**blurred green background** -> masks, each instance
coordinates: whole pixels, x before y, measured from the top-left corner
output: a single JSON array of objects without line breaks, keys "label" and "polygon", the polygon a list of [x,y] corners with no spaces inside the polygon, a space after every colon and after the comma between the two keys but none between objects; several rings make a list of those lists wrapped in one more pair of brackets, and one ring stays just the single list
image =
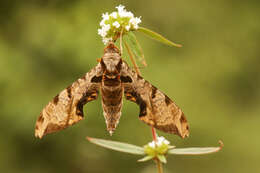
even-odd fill
[{"label": "blurred green background", "polygon": [[176,136],[158,132],[178,147],[201,146],[216,146],[219,139],[223,140],[225,147],[218,153],[201,156],[174,156],[168,157],[168,164],[164,166],[166,172],[196,172],[205,173],[234,172],[238,173],[247,172],[260,172],[260,140],[259,136],[260,128],[260,67],[259,48],[260,42],[259,1],[247,1],[223,0],[213,1],[205,0],[193,1],[167,0],[163,1],[147,0],[116,1],[74,0],[0,0],[0,97],[0,172],[38,173],[45,172],[51,173],[58,172],[99,173],[129,172],[151,173],[156,172],[155,165],[151,162],[137,163],[138,156],[110,151],[94,145],[84,139],[88,136],[116,140],[131,143],[138,145],[143,145],[152,140],[150,128],[138,120],[139,107],[132,103],[124,101],[123,113],[118,128],[111,138],[106,131],[100,99],[84,106],[85,119],[76,125],[57,133],[49,135],[40,140],[34,138],[34,128],[35,122],[42,108],[60,91],[88,71],[97,64],[96,59],[102,57],[104,45],[97,33],[102,13],[115,11],[115,6],[122,4],[137,16],[142,16],[141,26],[149,28],[162,34],[171,40],[183,44],[183,48],[172,48],[151,40],[141,34],[136,34],[143,48],[149,67],[141,68],[142,74],[145,78],[163,91],[177,103],[185,113],[190,124],[190,137],[184,140]]}]

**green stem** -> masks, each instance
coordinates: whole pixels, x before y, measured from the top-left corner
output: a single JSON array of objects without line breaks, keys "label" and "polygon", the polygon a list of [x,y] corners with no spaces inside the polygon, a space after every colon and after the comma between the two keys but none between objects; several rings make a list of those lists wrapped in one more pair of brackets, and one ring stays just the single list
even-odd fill
[{"label": "green stem", "polygon": [[139,76],[140,74],[141,76],[141,74],[134,59],[134,56],[131,50],[130,49],[130,48],[126,42],[124,42],[126,48],[128,52],[130,59],[134,66],[135,70]]},{"label": "green stem", "polygon": [[[133,63],[135,70],[138,75],[142,75],[141,74],[139,70],[135,61],[134,56],[130,48],[126,42],[124,42],[125,46],[127,50],[132,63]],[[155,161],[157,166],[158,172],[159,173],[163,173],[163,171],[162,164],[158,158],[156,158]],[[153,139],[155,142],[156,144],[157,138],[156,131],[154,127],[151,127]]]},{"label": "green stem", "polygon": [[162,164],[158,158],[155,159],[156,162],[158,173],[163,173],[163,171]]},{"label": "green stem", "polygon": [[151,127],[153,139],[156,143],[157,140],[157,137],[155,128],[153,127]]}]

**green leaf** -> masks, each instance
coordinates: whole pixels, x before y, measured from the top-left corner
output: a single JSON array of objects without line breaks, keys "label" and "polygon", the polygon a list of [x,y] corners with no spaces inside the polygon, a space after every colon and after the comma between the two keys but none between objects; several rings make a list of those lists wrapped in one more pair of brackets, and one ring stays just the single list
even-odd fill
[{"label": "green leaf", "polygon": [[148,155],[144,157],[143,158],[138,160],[138,162],[144,162],[150,160],[154,158],[154,156]]},{"label": "green leaf", "polygon": [[159,155],[161,154],[157,155],[157,157],[160,161],[161,162],[166,164],[167,162],[167,161],[164,155]]},{"label": "green leaf", "polygon": [[144,56],[143,51],[134,33],[132,32],[130,32],[126,35],[125,40],[128,44],[130,47],[135,57],[139,59],[142,63],[145,67],[146,66],[148,65],[146,64]]},{"label": "green leaf", "polygon": [[87,137],[87,141],[88,139],[90,142],[103,147],[114,150],[127,153],[139,155],[145,155],[144,149],[141,147],[130,144],[119,142],[112,141],[108,140],[93,138]]},{"label": "green leaf", "polygon": [[185,155],[199,155],[208,154],[220,151],[221,149],[221,147],[197,147],[193,148],[175,148],[168,150],[168,154]]},{"label": "green leaf", "polygon": [[143,27],[139,27],[137,31],[139,31],[156,40],[167,45],[177,47],[182,47],[182,45],[180,44],[173,43],[173,42],[167,39],[161,35],[149,29]]},{"label": "green leaf", "polygon": [[199,155],[208,154],[220,151],[223,147],[224,145],[222,141],[220,140],[219,142],[220,146],[218,147],[202,147],[186,148],[175,148],[168,150],[168,154],[185,155]]}]

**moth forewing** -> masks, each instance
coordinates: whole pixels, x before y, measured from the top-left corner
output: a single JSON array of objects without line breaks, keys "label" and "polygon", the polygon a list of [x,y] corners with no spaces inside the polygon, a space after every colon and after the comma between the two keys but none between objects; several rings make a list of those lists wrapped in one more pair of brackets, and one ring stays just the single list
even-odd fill
[{"label": "moth forewing", "polygon": [[122,60],[118,48],[111,41],[104,50],[104,54],[97,66],[81,78],[76,81],[71,85],[59,93],[42,111],[36,123],[35,136],[41,138],[46,134],[58,131],[76,123],[82,119],[83,119],[83,107],[86,103],[96,99],[100,90],[101,90],[103,111],[109,133],[112,134],[118,124],[121,114],[123,92],[127,99],[138,104],[140,108],[139,119],[143,121],[147,124],[165,132],[177,134],[183,138],[189,135],[189,127],[186,119],[183,113],[173,101],[167,96],[140,76],[127,65],[127,63]]},{"label": "moth forewing", "polygon": [[91,81],[96,77],[101,75],[101,65],[99,64],[88,73],[87,73],[81,78],[76,81],[53,98],[53,100],[49,102],[47,106],[43,109],[36,123],[35,130],[35,136],[41,138],[45,135],[54,132],[59,131],[72,125],[83,119],[84,114],[83,111],[83,105],[91,101],[96,99],[98,95],[98,91],[100,87],[100,83]]}]

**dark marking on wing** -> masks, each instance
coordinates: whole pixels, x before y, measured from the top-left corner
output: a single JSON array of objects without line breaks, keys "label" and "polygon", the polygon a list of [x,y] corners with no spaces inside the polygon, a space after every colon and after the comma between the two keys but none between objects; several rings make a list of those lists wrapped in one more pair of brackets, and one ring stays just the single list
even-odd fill
[{"label": "dark marking on wing", "polygon": [[121,82],[126,83],[132,83],[132,81],[131,77],[127,76],[120,76]]},{"label": "dark marking on wing", "polygon": [[165,102],[167,106],[171,103],[172,103],[171,99],[167,96],[165,94]]},{"label": "dark marking on wing", "polygon": [[37,121],[40,123],[43,123],[44,119],[42,115],[43,114],[41,114],[38,119]]},{"label": "dark marking on wing", "polygon": [[152,94],[151,95],[152,99],[155,98],[157,90],[157,88],[153,86],[152,87]]},{"label": "dark marking on wing", "polygon": [[122,59],[120,59],[120,60],[116,66],[116,67],[118,74],[121,70],[122,64]]},{"label": "dark marking on wing", "polygon": [[87,101],[86,102],[87,96],[85,95],[78,101],[77,106],[77,110],[76,114],[82,117],[84,116],[83,110],[83,106],[85,105]]},{"label": "dark marking on wing", "polygon": [[71,90],[72,85],[71,87],[71,85],[66,88],[69,99],[70,98],[72,97]]},{"label": "dark marking on wing", "polygon": [[100,83],[102,80],[102,76],[94,76],[91,80],[92,83]]},{"label": "dark marking on wing", "polygon": [[137,79],[140,80],[144,79],[139,75],[137,75]]},{"label": "dark marking on wing", "polygon": [[56,106],[59,100],[59,94],[57,94],[54,98],[54,100],[53,101]]},{"label": "dark marking on wing", "polygon": [[147,113],[146,108],[146,103],[142,100],[141,100],[139,105],[140,109],[139,117],[146,116]]},{"label": "dark marking on wing", "polygon": [[86,75],[84,75],[79,79],[86,80]]},{"label": "dark marking on wing", "polygon": [[76,106],[77,106],[77,113],[76,111],[77,115],[84,117],[82,116],[84,116],[83,111],[83,106],[88,102],[96,99],[97,97],[97,95],[98,91],[94,91],[96,92],[90,92],[84,93],[84,94],[80,100],[78,102]]},{"label": "dark marking on wing", "polygon": [[[140,109],[139,117],[146,116],[147,112],[146,108],[147,108],[146,102],[143,100],[139,94],[133,91],[134,92],[129,92],[125,93],[126,99],[137,103],[139,105]],[[132,99],[133,98],[135,99]]]}]

